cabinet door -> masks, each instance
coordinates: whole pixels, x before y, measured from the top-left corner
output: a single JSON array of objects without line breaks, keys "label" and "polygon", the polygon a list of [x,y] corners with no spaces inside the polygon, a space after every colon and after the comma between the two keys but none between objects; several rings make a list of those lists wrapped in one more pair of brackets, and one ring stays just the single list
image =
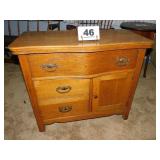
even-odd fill
[{"label": "cabinet door", "polygon": [[124,110],[125,105],[128,98],[132,80],[133,72],[119,72],[99,77],[93,79],[93,91],[92,110],[95,111],[100,111],[109,110],[115,112],[123,112]]}]

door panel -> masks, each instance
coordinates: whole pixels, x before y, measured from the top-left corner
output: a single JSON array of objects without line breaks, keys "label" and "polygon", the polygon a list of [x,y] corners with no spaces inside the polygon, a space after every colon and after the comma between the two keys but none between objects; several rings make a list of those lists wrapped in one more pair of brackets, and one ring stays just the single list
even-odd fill
[{"label": "door panel", "polygon": [[131,84],[133,73],[134,72],[118,72],[120,73],[115,73],[103,76],[96,78],[93,79],[93,101],[92,105],[93,111],[100,111],[104,110],[111,109],[115,110],[120,108],[124,109],[126,101],[127,101],[129,94]]}]

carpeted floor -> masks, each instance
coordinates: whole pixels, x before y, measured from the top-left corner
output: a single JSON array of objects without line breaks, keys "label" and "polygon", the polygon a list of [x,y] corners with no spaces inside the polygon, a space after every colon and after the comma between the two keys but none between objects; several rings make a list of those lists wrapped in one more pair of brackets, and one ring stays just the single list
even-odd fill
[{"label": "carpeted floor", "polygon": [[5,115],[5,122],[4,126],[5,130],[5,139],[16,140],[34,140],[38,139],[55,140],[115,140],[134,140],[138,139],[143,140],[150,140],[156,139],[156,76],[155,69],[150,63],[148,70],[147,77],[146,79],[141,76],[138,85],[132,106],[132,109],[128,120],[124,121],[121,116],[113,116],[102,118],[93,119],[73,122],[63,123],[58,123],[46,126],[46,132],[39,132],[36,123],[31,107],[29,99],[20,69],[18,65],[5,63],[5,102],[4,107]]}]

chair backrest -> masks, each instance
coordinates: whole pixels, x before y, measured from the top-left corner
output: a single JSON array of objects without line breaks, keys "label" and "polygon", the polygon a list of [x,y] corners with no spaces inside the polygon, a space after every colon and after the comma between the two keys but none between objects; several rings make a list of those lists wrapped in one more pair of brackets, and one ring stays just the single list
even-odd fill
[{"label": "chair backrest", "polygon": [[58,29],[59,32],[60,30],[60,22],[63,20],[48,20],[48,26],[47,30],[50,31],[54,31],[52,30]]},{"label": "chair backrest", "polygon": [[92,26],[97,25],[101,28],[99,29],[111,29],[112,28],[112,24],[113,20],[75,20],[73,21],[69,21],[70,24],[68,25],[68,29],[76,29],[77,26]]},{"label": "chair backrest", "polygon": [[94,25],[92,26],[97,25],[101,28],[99,29],[111,29],[112,28],[112,24],[113,20],[79,20],[78,23],[78,27],[80,25],[85,26],[89,26]]}]

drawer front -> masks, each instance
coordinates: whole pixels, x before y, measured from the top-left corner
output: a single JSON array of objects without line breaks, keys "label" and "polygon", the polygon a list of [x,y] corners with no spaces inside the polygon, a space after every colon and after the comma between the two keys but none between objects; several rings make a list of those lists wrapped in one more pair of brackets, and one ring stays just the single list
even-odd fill
[{"label": "drawer front", "polygon": [[28,59],[30,66],[32,77],[39,77],[58,76],[80,76],[96,74],[106,72],[113,71],[117,70],[130,69],[134,68],[136,64],[138,54],[138,50],[118,50],[114,51],[99,52],[91,53],[60,53],[46,54],[42,54],[28,55]]},{"label": "drawer front", "polygon": [[49,80],[33,81],[39,105],[46,105],[64,103],[75,101],[84,100],[88,100],[89,98],[89,90],[90,80],[88,79],[69,79],[65,78],[67,79],[55,79]]},{"label": "drawer front", "polygon": [[39,106],[40,108],[41,114],[44,120],[50,119],[58,117],[63,117],[72,116],[88,113],[89,110],[88,109],[89,101],[83,100],[79,101],[75,101],[66,103],[62,103],[50,105],[44,106]]}]

